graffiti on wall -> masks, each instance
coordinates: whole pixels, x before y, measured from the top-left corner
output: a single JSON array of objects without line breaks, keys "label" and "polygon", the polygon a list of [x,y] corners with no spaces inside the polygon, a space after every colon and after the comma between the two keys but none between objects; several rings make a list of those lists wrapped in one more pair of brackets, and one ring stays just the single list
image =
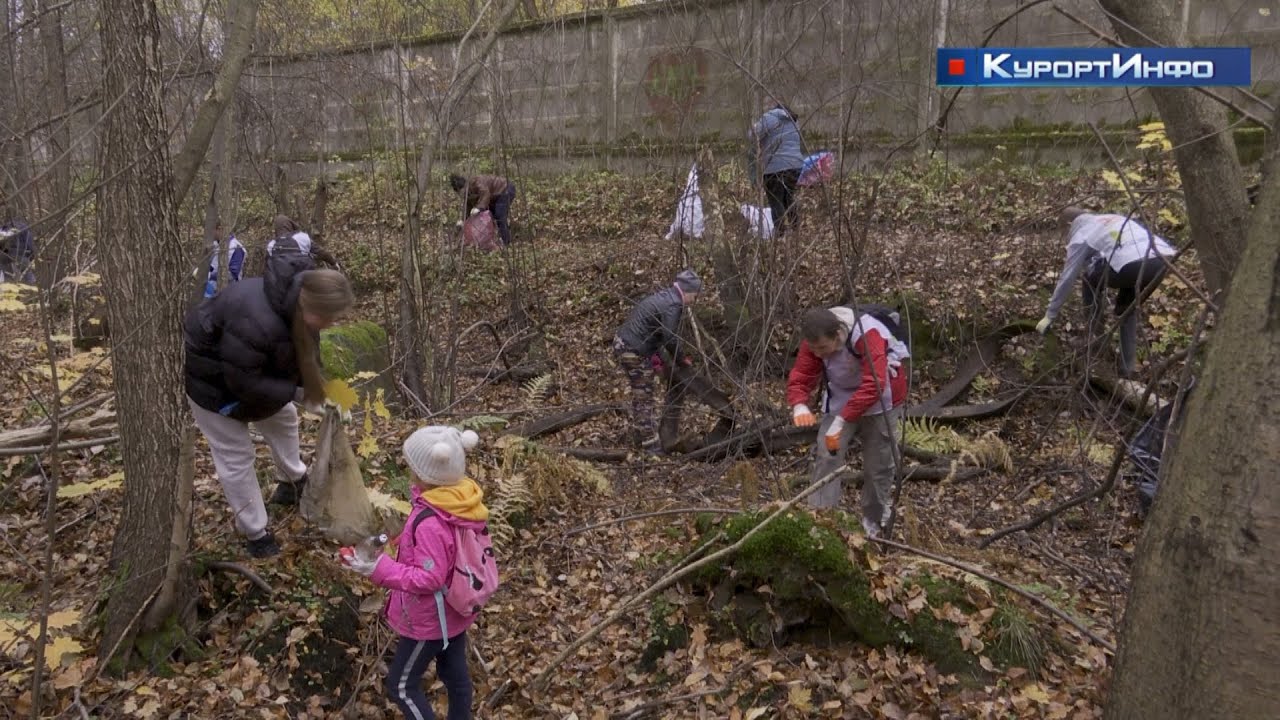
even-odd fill
[{"label": "graffiti on wall", "polygon": [[681,121],[694,106],[707,87],[707,60],[705,52],[697,47],[656,53],[651,59],[644,74],[643,87],[651,111],[665,124]]}]

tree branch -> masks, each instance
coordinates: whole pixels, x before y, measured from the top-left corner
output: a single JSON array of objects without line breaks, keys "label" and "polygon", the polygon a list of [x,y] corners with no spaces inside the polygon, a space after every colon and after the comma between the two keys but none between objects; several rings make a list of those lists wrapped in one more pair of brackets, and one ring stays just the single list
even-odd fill
[{"label": "tree branch", "polygon": [[216,128],[233,95],[251,48],[255,31],[259,0],[238,0],[234,5],[234,14],[224,48],[223,63],[205,100],[198,110],[184,145],[173,159],[174,206],[181,205],[187,194],[203,161]]},{"label": "tree branch", "polygon": [[1068,623],[1100,646],[1114,653],[1116,649],[1115,645],[1105,640],[1078,621],[1043,598],[1006,581],[982,571],[970,565],[908,545],[882,538],[868,538],[869,541],[911,553],[958,568],[968,573],[999,585],[1048,610],[1055,616]]},{"label": "tree branch", "polygon": [[671,572],[646,589],[619,604],[612,613],[562,650],[532,681],[531,688],[537,690],[544,688],[553,670],[563,663],[570,655],[619,619],[634,606],[649,598],[700,568],[722,560],[737,552],[756,534],[777,518],[790,510],[798,503],[837,477],[848,467],[843,464],[825,476],[816,481],[803,491],[781,506],[746,533],[735,543],[700,560]]}]

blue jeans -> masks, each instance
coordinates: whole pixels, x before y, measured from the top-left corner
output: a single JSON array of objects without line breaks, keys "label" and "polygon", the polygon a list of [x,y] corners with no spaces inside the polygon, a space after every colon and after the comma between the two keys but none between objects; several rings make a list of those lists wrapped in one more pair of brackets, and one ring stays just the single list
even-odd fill
[{"label": "blue jeans", "polygon": [[405,718],[412,720],[432,720],[436,717],[423,689],[423,680],[427,667],[434,658],[438,675],[445,687],[448,699],[447,720],[469,720],[472,716],[473,688],[467,664],[466,649],[466,631],[449,639],[449,646],[442,651],[443,640],[416,640],[405,637],[400,637],[385,683],[388,695],[400,708]]},{"label": "blue jeans", "polygon": [[516,195],[516,185],[509,180],[507,187],[500,195],[493,198],[490,204],[490,210],[503,246],[511,245],[512,238],[508,220],[510,207]]}]

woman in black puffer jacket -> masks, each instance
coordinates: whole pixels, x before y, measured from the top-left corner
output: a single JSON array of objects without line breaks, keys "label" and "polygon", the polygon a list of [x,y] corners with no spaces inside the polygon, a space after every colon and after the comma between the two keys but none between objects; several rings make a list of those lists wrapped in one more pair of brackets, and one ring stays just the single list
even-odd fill
[{"label": "woman in black puffer jacket", "polygon": [[254,467],[254,449],[247,424],[252,422],[266,440],[281,478],[271,502],[295,504],[306,481],[306,468],[301,459],[295,401],[318,410],[325,399],[319,356],[319,331],[334,323],[354,302],[348,279],[335,270],[316,270],[310,255],[298,253],[277,254],[270,258],[265,276],[234,283],[188,312],[184,322],[186,391],[196,423],[208,441],[220,483],[235,515],[236,529],[247,538],[250,555],[269,558],[280,550],[267,524],[268,518]]}]

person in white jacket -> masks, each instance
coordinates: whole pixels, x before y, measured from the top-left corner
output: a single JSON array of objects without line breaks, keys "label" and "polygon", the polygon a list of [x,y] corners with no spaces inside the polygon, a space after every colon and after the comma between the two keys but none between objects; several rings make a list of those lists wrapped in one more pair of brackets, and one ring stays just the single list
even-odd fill
[{"label": "person in white jacket", "polygon": [[[1177,253],[1164,239],[1152,233],[1131,217],[1113,214],[1094,214],[1073,206],[1065,209],[1060,216],[1060,226],[1065,229],[1067,237],[1066,262],[1045,314],[1037,325],[1037,331],[1043,335],[1057,318],[1076,277],[1084,270],[1081,291],[1091,339],[1101,334],[1104,323],[1101,307],[1107,287],[1117,290],[1114,312],[1116,316],[1123,315],[1141,294],[1159,283],[1167,271],[1168,259]],[[1124,318],[1120,328],[1121,375],[1130,377],[1135,370],[1138,313],[1136,309]]]}]

